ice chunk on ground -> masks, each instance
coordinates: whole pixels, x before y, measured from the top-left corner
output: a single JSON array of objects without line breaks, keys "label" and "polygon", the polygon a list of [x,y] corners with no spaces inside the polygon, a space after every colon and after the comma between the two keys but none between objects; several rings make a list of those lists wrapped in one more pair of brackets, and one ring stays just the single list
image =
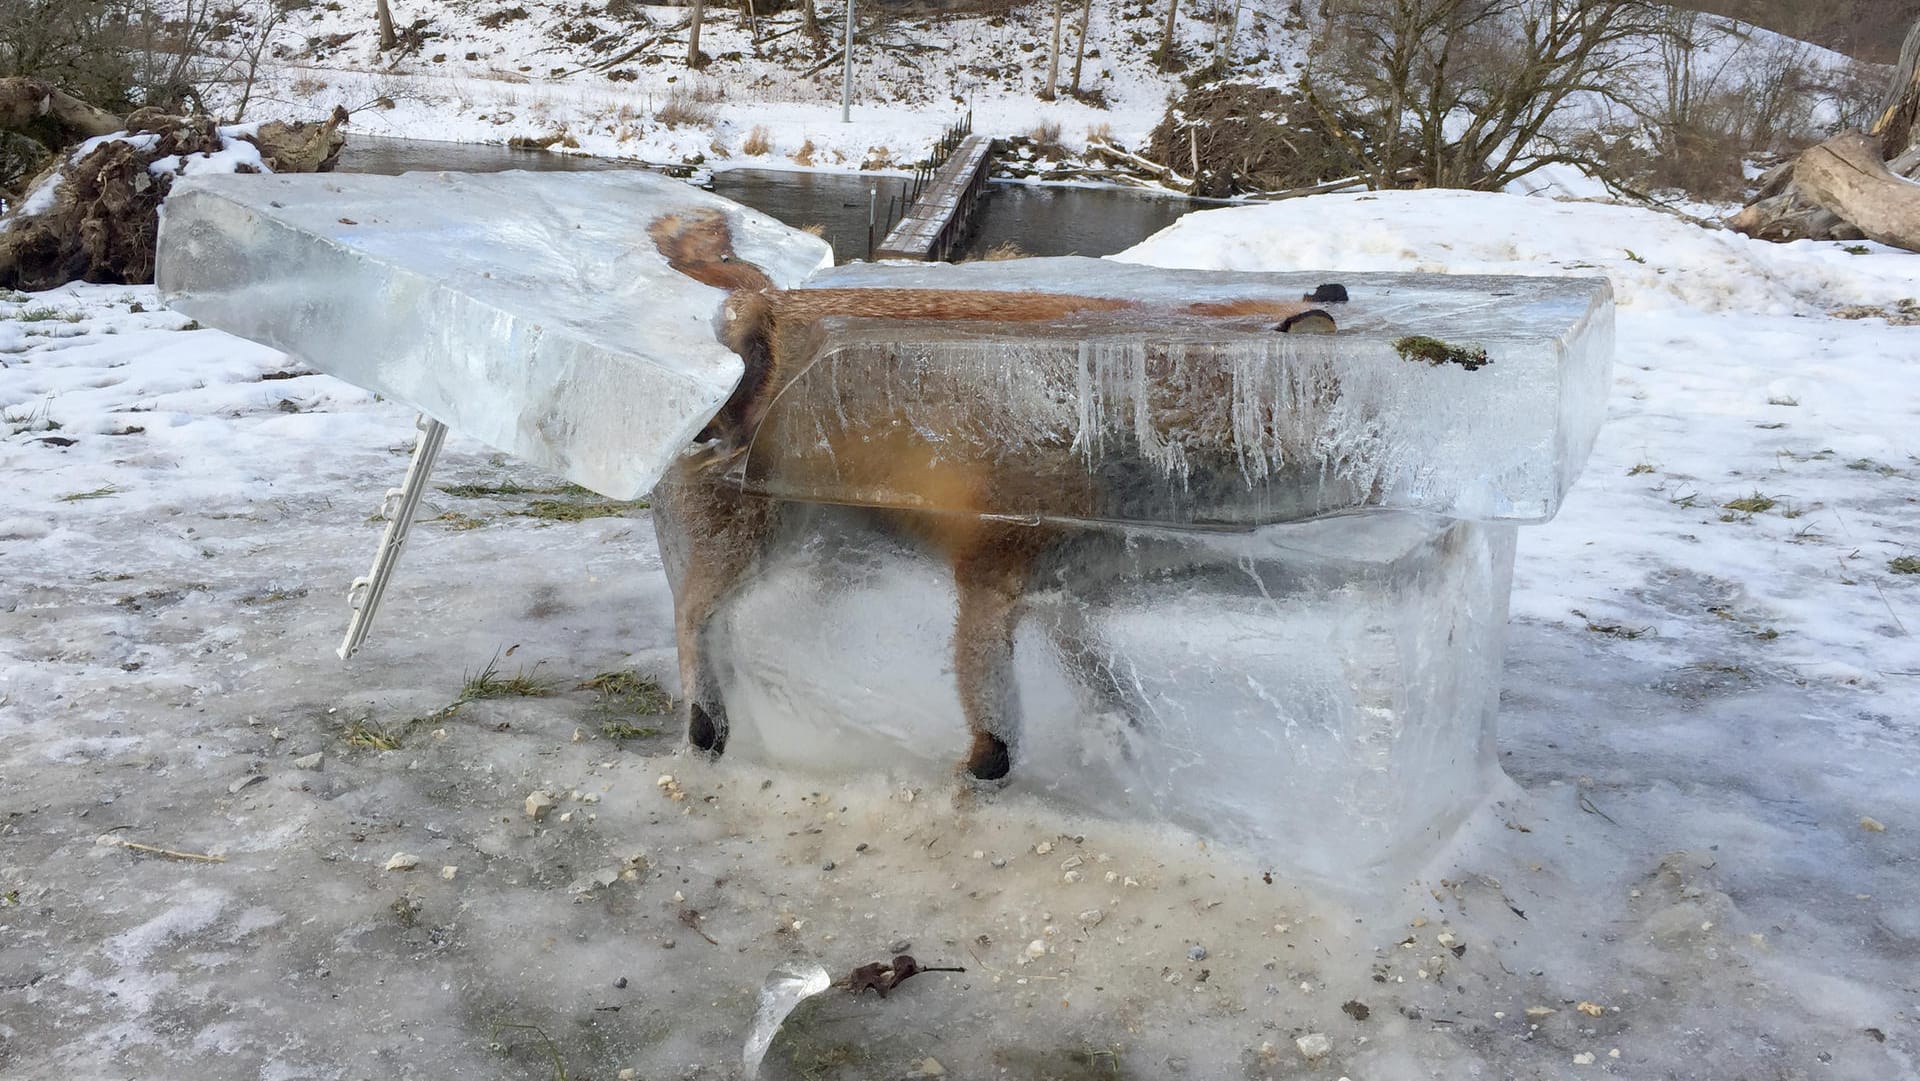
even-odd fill
[{"label": "ice chunk on ground", "polygon": [[825,242],[680,182],[639,172],[247,176],[191,176],[175,188],[163,212],[156,278],[169,304],[210,325],[294,353],[315,367],[414,407],[461,433],[533,461],[607,496],[630,499],[649,489],[671,456],[691,440],[737,384],[743,366],[714,333],[723,293],[670,269],[647,235],[647,225],[662,213],[709,209],[726,215],[738,256],[763,268],[777,285],[788,286],[832,261]]},{"label": "ice chunk on ground", "polygon": [[[773,403],[743,466],[747,490],[787,499],[1070,519],[1246,526],[1369,507],[1424,511],[1464,519],[1535,521],[1550,519],[1585,461],[1605,412],[1613,336],[1611,291],[1604,279],[1312,273],[1240,274],[1170,271],[1088,259],[1056,258],[963,265],[866,265],[832,269],[808,279],[807,288],[918,288],[1073,294],[1128,301],[1128,307],[1032,323],[974,323],[838,318],[822,323],[811,364]],[[1245,300],[1296,302],[1329,280],[1345,285],[1350,302],[1326,305],[1340,325],[1334,335],[1279,334],[1274,315],[1216,316]],[[921,480],[936,471],[962,480],[929,487]]]},{"label": "ice chunk on ground", "polygon": [[[1072,528],[1037,561],[1014,647],[1010,700],[1014,705],[1012,788],[1112,820],[1169,822],[1345,890],[1372,890],[1416,871],[1490,793],[1507,790],[1493,750],[1516,527],[1509,523],[1453,522],[1414,514],[1374,513],[1235,532],[1097,527]],[[833,779],[880,771],[935,784],[952,775],[970,743],[953,672],[955,592],[945,564],[926,558],[889,523],[857,508],[790,505],[761,565],[704,635],[731,725],[726,754]]]}]

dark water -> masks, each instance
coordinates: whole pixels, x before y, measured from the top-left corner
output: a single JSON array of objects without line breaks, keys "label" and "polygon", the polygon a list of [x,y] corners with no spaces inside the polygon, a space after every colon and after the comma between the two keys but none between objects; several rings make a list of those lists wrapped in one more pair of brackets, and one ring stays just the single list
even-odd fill
[{"label": "dark water", "polygon": [[[964,257],[973,257],[1007,243],[1027,255],[1107,255],[1129,247],[1202,205],[1183,199],[1127,191],[996,183],[991,186]],[[796,227],[820,226],[841,262],[867,257],[869,208],[876,220],[873,230],[875,243],[885,234],[888,208],[906,193],[906,180],[897,177],[746,169],[714,173],[711,190]],[[339,168],[346,172],[393,174],[413,170],[488,172],[516,169],[543,171],[643,168],[639,163],[481,145],[355,137],[344,151]]]}]

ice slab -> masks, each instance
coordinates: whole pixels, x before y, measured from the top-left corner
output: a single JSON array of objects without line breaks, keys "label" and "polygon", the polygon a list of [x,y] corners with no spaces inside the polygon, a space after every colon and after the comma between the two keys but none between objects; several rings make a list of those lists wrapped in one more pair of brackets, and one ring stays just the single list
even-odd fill
[{"label": "ice slab", "polygon": [[[1384,512],[1226,532],[1101,526],[1072,528],[1036,563],[1015,638],[1013,668],[1012,789],[1115,820],[1169,823],[1345,889],[1366,890],[1410,876],[1468,813],[1505,783],[1495,760],[1494,733],[1516,526]],[[955,593],[950,572],[881,515],[855,508],[785,504],[757,572],[723,605],[704,638],[731,724],[726,754],[834,778],[885,772],[909,782],[950,785],[970,739],[954,680]],[[684,564],[668,549],[670,571]]]},{"label": "ice slab", "polygon": [[156,281],[168,304],[208,325],[279,348],[324,371],[412,406],[460,433],[542,465],[604,495],[625,499],[642,495],[727,398],[743,372],[741,360],[719,343],[714,324],[725,294],[670,269],[648,236],[647,224],[663,213],[710,209],[726,215],[739,256],[762,267],[777,285],[790,286],[833,261],[827,243],[679,181],[635,171],[587,173],[238,175],[188,178],[177,183],[163,210]]},{"label": "ice slab", "polygon": [[[812,362],[775,400],[738,472],[746,491],[782,498],[943,511],[946,496],[971,509],[1010,516],[1242,527],[1365,508],[1392,508],[1477,520],[1538,521],[1552,517],[1587,457],[1604,414],[1612,351],[1613,302],[1606,279],[1311,273],[1257,274],[1174,271],[1079,257],[969,264],[855,265],[814,274],[805,288],[912,288],[1046,292],[1128,300],[1133,307],[1033,323],[919,322],[837,317],[819,325]],[[1328,280],[1346,285],[1351,302],[1327,306],[1340,325],[1333,336],[1276,334],[1273,319],[1195,316],[1190,307],[1251,299],[1296,301]],[[1408,359],[1395,344],[1413,334],[1486,354],[1483,368]],[[928,486],[934,472],[951,482]]]}]

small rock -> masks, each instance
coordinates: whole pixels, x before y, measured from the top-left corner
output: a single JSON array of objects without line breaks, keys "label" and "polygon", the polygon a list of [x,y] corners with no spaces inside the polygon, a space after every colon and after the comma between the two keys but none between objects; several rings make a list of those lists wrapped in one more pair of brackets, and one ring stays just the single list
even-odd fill
[{"label": "small rock", "polygon": [[1038,959],[1045,956],[1047,949],[1045,944],[1042,940],[1036,939],[1030,942],[1025,949],[1026,956],[1031,959]]},{"label": "small rock", "polygon": [[580,797],[580,801],[590,805],[599,803],[601,798],[598,793],[589,792]]},{"label": "small rock", "polygon": [[623,1068],[618,1072],[617,1077],[618,1081],[636,1081],[637,1073],[635,1069],[631,1068]]},{"label": "small rock", "polygon": [[1077,918],[1083,924],[1089,926],[1097,926],[1104,920],[1104,913],[1101,909],[1095,908],[1079,912]]},{"label": "small rock", "polygon": [[268,779],[264,774],[253,774],[241,778],[231,783],[228,789],[230,794],[236,794],[244,789]]},{"label": "small rock", "polygon": [[1349,1016],[1357,1021],[1366,1021],[1370,1015],[1370,1007],[1363,1002],[1356,1000],[1350,1000],[1342,1005],[1342,1010]]},{"label": "small rock", "polygon": [[1296,1046],[1302,1056],[1312,1062],[1316,1062],[1330,1055],[1332,1048],[1331,1041],[1325,1034],[1312,1033],[1295,1039]]},{"label": "small rock", "polygon": [[990,866],[996,869],[1002,869],[1008,864],[1004,857],[995,856],[990,861]]},{"label": "small rock", "polygon": [[913,1076],[920,1077],[940,1077],[945,1076],[947,1071],[942,1064],[931,1056],[917,1063]]},{"label": "small rock", "polygon": [[444,865],[440,871],[440,877],[444,880],[451,881],[456,878],[458,871],[457,866],[449,865]]},{"label": "small rock", "polygon": [[391,871],[411,871],[419,864],[419,858],[412,854],[404,852],[396,852],[386,861],[385,869]]},{"label": "small rock", "polygon": [[541,821],[557,804],[552,795],[544,790],[535,790],[527,796],[524,805],[526,815],[536,821]]},{"label": "small rock", "polygon": [[1588,1001],[1582,1001],[1577,1004],[1576,1008],[1579,1012],[1588,1016],[1597,1018],[1603,1016],[1605,1011],[1603,1007],[1595,1003]]},{"label": "small rock", "polygon": [[1063,876],[1063,881],[1068,884],[1075,884],[1081,881],[1084,877],[1081,871],[1075,870],[1066,872]]},{"label": "small rock", "polygon": [[1035,846],[1034,850],[1037,855],[1044,856],[1050,854],[1053,850],[1053,844],[1049,841],[1044,841],[1039,843]]},{"label": "small rock", "polygon": [[656,781],[656,787],[665,789],[675,785],[675,778],[670,774],[662,774]]},{"label": "small rock", "polygon": [[1872,817],[1864,816],[1859,821],[1860,828],[1866,831],[1877,833],[1884,832],[1886,829],[1885,825]]},{"label": "small rock", "polygon": [[1436,943],[1443,947],[1452,947],[1457,941],[1455,937],[1450,933],[1446,932],[1442,932],[1436,936]]},{"label": "small rock", "polygon": [[1069,871],[1081,866],[1085,862],[1081,856],[1076,855],[1069,857],[1065,860],[1061,862],[1060,867],[1061,871]]},{"label": "small rock", "polygon": [[1595,1062],[1595,1055],[1590,1052],[1582,1052],[1573,1056],[1572,1060],[1573,1064],[1582,1066],[1591,1065]]},{"label": "small rock", "polygon": [[1533,1006],[1525,1008],[1525,1014],[1528,1019],[1537,1019],[1549,1016],[1557,1012],[1554,1008],[1542,1006]]},{"label": "small rock", "polygon": [[1197,962],[1205,960],[1209,955],[1208,951],[1204,946],[1196,944],[1189,949],[1188,954],[1189,961]]},{"label": "small rock", "polygon": [[324,757],[324,752],[315,752],[310,754],[292,759],[290,763],[293,768],[310,771],[318,771],[323,767]]},{"label": "small rock", "polygon": [[836,869],[836,863],[832,860],[827,860],[822,865],[822,870],[830,872]]},{"label": "small rock", "polygon": [[896,939],[888,945],[888,953],[896,955],[908,953],[912,947],[912,941],[904,939]]},{"label": "small rock", "polygon": [[[628,986],[629,982],[627,978],[623,976],[616,979],[613,984],[616,989],[624,989]],[[631,1071],[623,1071],[623,1074],[629,1074],[630,1076]]]}]

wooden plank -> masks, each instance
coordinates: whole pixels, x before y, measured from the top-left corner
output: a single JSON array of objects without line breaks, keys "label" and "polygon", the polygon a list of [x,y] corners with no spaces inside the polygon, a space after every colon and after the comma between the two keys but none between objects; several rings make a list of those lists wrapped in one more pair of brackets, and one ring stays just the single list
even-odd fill
[{"label": "wooden plank", "polygon": [[942,258],[953,248],[957,229],[970,220],[972,204],[977,198],[990,161],[991,139],[976,134],[964,140],[874,252],[874,258],[928,260]]}]

